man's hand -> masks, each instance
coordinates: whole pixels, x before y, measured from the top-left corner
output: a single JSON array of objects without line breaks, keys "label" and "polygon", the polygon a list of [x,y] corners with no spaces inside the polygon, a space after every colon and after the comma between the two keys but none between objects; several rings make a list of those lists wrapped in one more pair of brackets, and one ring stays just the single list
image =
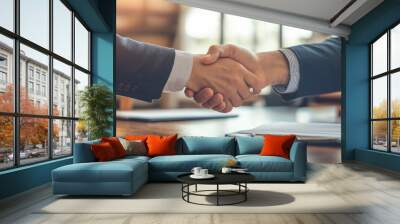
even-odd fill
[{"label": "man's hand", "polygon": [[[226,45],[214,45],[209,48],[207,55],[201,57],[201,62],[208,65],[215,63],[221,58],[230,58],[242,64],[248,70],[255,74],[260,82],[261,88],[257,89],[253,89],[253,93],[258,94],[263,87],[270,85],[287,84],[289,77],[288,65],[285,58],[279,51],[275,51],[255,54],[243,48],[230,44]],[[211,89],[206,88],[196,93],[192,90],[187,88],[184,93],[189,97],[194,96],[195,101],[199,103],[204,107],[208,107],[221,112],[222,103],[224,100],[218,94],[210,95]],[[201,101],[197,100],[199,98],[203,99]],[[208,93],[207,98],[205,93]],[[201,94],[201,97],[197,96]]]},{"label": "man's hand", "polygon": [[[252,95],[251,89],[260,89],[260,80],[256,75],[249,71],[241,64],[231,59],[225,58],[219,59],[218,62],[208,65],[204,65],[200,60],[200,56],[194,56],[192,73],[186,85],[186,87],[196,92],[206,87],[210,87],[215,92],[224,95],[225,107],[222,112],[229,112],[233,106],[236,107],[241,105],[242,101],[248,98]],[[213,106],[216,103],[210,102]],[[217,98],[216,101],[220,101]]]}]

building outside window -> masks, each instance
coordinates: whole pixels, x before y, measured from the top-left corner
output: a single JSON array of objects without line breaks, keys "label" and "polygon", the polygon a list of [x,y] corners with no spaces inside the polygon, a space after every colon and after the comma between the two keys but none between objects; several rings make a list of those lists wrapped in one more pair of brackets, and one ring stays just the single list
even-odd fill
[{"label": "building outside window", "polygon": [[371,149],[395,153],[400,153],[400,92],[399,88],[400,84],[400,24],[397,25],[389,29],[370,44],[371,65],[370,70],[370,77],[371,115],[370,113]]},{"label": "building outside window", "polygon": [[[2,3],[3,10],[9,10],[13,17],[21,16],[13,19],[20,22],[14,31],[13,25],[0,20],[0,26],[8,31],[0,30],[0,57],[9,60],[0,60],[0,83],[4,82],[10,87],[0,92],[0,122],[3,126],[0,130],[0,170],[6,169],[72,155],[74,139],[86,140],[86,128],[83,124],[77,129],[79,114],[75,114],[71,105],[79,101],[78,92],[90,84],[89,80],[82,84],[80,79],[90,80],[90,33],[87,27],[62,0],[51,0],[19,1],[19,6],[12,0]],[[17,73],[19,88],[15,88],[14,77],[15,63],[18,67]],[[72,86],[79,85],[83,86],[79,90],[68,88],[64,85]],[[63,97],[63,102],[56,104],[60,93]],[[20,60],[16,62],[11,59],[15,58],[14,52],[18,55]],[[14,99],[15,91],[19,91],[19,98]],[[62,80],[64,87],[60,86],[58,80]],[[17,105],[18,111],[14,111],[14,105]],[[79,71],[79,79],[74,77]],[[15,51],[17,44],[19,52]],[[54,85],[50,85],[51,78]],[[14,6],[18,7],[14,11]],[[49,106],[53,101],[53,106]]]},{"label": "building outside window", "polygon": [[0,54],[0,91],[4,92],[5,90],[6,92],[7,82],[7,66],[8,62],[7,60],[7,56],[3,54]]}]

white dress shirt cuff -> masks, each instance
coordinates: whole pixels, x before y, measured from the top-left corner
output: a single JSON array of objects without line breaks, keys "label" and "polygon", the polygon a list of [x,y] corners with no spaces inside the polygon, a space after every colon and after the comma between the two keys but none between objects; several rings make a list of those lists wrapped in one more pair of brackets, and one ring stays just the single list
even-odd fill
[{"label": "white dress shirt cuff", "polygon": [[193,56],[192,54],[177,50],[175,50],[175,55],[174,64],[169,77],[163,90],[165,92],[175,92],[183,90],[187,82],[190,77],[192,71],[193,61]]},{"label": "white dress shirt cuff", "polygon": [[288,62],[289,68],[289,81],[287,85],[286,86],[282,85],[278,85],[273,87],[275,91],[279,93],[280,94],[286,94],[296,92],[298,88],[300,79],[300,68],[299,63],[297,57],[292,50],[288,49],[281,49],[280,51],[286,58]]}]

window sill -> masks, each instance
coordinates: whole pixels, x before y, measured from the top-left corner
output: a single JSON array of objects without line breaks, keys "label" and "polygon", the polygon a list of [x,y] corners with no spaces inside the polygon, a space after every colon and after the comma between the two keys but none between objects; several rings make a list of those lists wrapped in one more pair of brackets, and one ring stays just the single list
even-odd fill
[{"label": "window sill", "polygon": [[73,158],[73,156],[69,156],[67,157],[62,157],[62,158],[45,161],[33,164],[21,166],[22,167],[11,168],[6,170],[0,171],[0,176],[12,173],[26,170],[31,169],[33,168],[51,164],[68,160]]}]

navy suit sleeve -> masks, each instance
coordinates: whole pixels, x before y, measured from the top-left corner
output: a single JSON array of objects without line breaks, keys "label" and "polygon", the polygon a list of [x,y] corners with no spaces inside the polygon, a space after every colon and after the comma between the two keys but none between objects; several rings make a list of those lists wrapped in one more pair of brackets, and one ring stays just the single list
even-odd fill
[{"label": "navy suit sleeve", "polygon": [[301,45],[289,48],[289,49],[293,51],[298,60],[300,68],[300,76],[298,88],[294,93],[282,94],[283,99],[289,100],[301,97],[339,91],[341,84],[341,38],[331,38],[321,43]]},{"label": "navy suit sleeve", "polygon": [[155,99],[159,99],[166,83],[168,79],[174,63],[175,55],[175,50],[154,45],[146,44],[128,38],[124,38],[117,35],[116,40],[116,94],[150,102]]}]

